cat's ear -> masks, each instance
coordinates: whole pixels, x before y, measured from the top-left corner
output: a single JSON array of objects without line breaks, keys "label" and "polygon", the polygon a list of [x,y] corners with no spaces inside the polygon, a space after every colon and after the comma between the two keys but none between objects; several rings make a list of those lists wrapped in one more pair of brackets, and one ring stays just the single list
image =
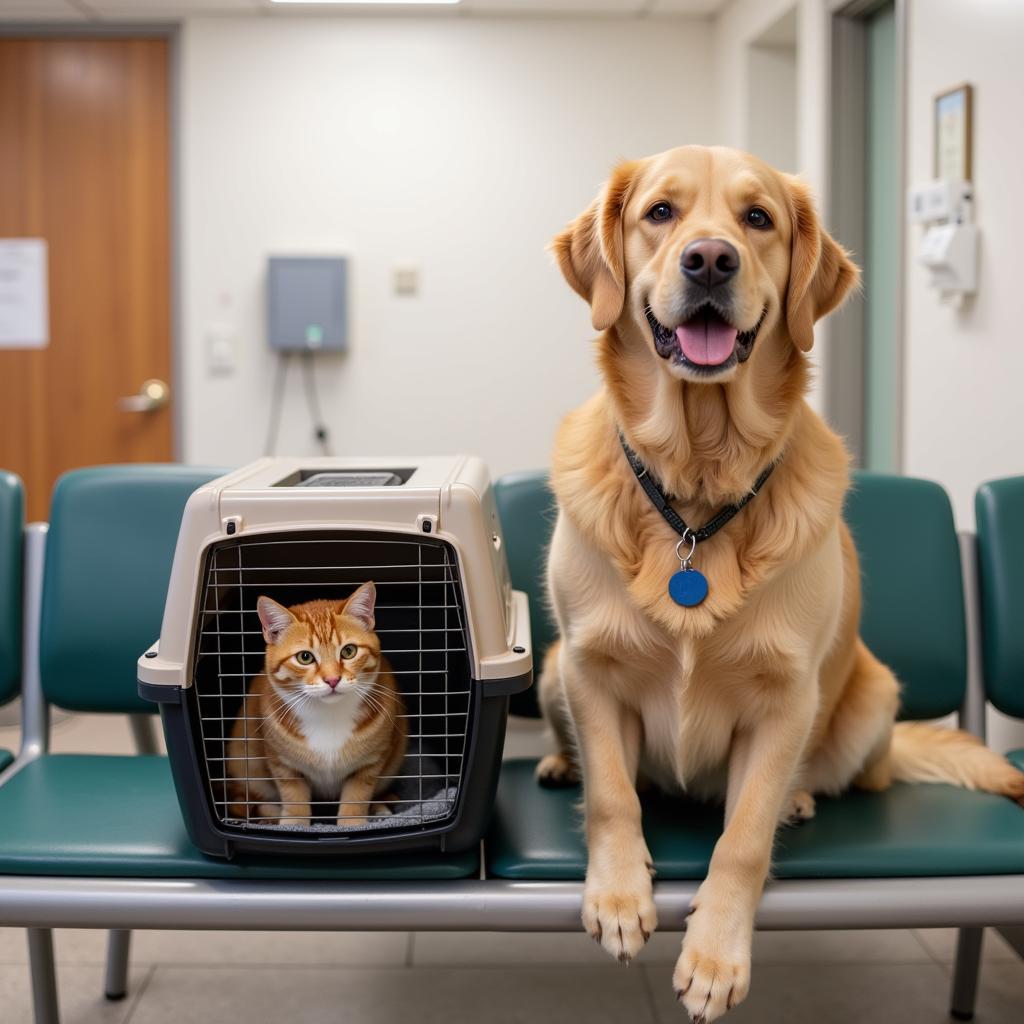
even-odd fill
[{"label": "cat's ear", "polygon": [[368,630],[373,630],[375,625],[374,611],[376,596],[376,589],[373,582],[369,581],[357,589],[346,601],[343,608],[343,614],[356,619]]},{"label": "cat's ear", "polygon": [[263,630],[264,639],[268,644],[276,643],[287,628],[296,621],[296,617],[288,609],[277,602],[266,596],[259,596],[257,603],[257,610]]}]

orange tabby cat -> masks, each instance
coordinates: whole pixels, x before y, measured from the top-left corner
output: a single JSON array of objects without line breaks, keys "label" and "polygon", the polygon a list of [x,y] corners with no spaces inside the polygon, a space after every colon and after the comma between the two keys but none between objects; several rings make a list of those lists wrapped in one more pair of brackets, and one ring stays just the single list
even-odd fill
[{"label": "orange tabby cat", "polygon": [[256,606],[267,645],[264,673],[252,679],[227,749],[232,817],[291,826],[310,825],[311,800],[338,801],[338,826],[363,825],[404,758],[407,734],[403,704],[374,628],[375,585],[369,581],[343,601],[317,600],[287,608],[262,595]]}]

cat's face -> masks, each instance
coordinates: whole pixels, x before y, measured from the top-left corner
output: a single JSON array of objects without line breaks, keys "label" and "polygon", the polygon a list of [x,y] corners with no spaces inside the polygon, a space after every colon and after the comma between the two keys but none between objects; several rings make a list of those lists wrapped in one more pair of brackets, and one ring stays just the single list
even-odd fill
[{"label": "cat's face", "polygon": [[265,596],[258,597],[257,607],[266,643],[266,673],[275,686],[298,697],[318,699],[328,702],[341,700],[355,692],[365,697],[372,689],[380,663],[380,642],[374,631],[375,585],[369,581],[344,601],[317,600],[287,608]]}]

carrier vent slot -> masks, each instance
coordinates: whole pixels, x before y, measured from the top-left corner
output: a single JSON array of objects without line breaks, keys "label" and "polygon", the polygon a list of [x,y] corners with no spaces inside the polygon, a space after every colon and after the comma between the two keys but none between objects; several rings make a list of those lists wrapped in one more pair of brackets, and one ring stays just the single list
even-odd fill
[{"label": "carrier vent slot", "polygon": [[298,469],[272,485],[277,488],[368,488],[401,486],[407,483],[416,471],[414,467],[400,468],[362,468],[356,469],[338,467],[329,469]]},{"label": "carrier vent slot", "polygon": [[[403,832],[439,829],[453,823],[459,803],[475,701],[463,592],[455,550],[443,540],[380,532],[331,531],[260,535],[219,542],[208,551],[205,561],[192,664],[191,708],[201,739],[202,767],[215,820],[228,829],[335,839],[345,835],[367,838],[376,830],[389,837]],[[286,607],[317,599],[342,599],[371,579],[377,588],[376,631],[402,697],[401,714],[408,732],[406,757],[383,782],[377,794],[353,820],[338,822],[338,800],[316,792],[308,823],[280,823],[279,782],[266,772],[259,738],[265,723],[242,704],[252,678],[263,672],[266,647],[256,609],[257,598],[265,594]],[[229,741],[241,730],[241,743],[229,751]]]}]

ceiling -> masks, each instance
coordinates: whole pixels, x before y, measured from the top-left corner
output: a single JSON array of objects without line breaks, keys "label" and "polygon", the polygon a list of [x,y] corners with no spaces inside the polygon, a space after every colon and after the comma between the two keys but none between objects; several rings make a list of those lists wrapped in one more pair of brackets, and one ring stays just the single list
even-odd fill
[{"label": "ceiling", "polygon": [[[333,14],[379,12],[390,7],[311,4],[274,4],[267,0],[0,0],[0,22],[87,22],[155,20],[166,21],[197,14],[271,14],[278,16],[305,14]],[[391,8],[392,13],[403,11],[419,15],[441,12],[467,14],[584,15],[593,14],[628,17],[659,15],[703,16],[712,14],[726,4],[727,0],[461,0],[457,7],[436,7],[410,6],[398,9]]]}]

